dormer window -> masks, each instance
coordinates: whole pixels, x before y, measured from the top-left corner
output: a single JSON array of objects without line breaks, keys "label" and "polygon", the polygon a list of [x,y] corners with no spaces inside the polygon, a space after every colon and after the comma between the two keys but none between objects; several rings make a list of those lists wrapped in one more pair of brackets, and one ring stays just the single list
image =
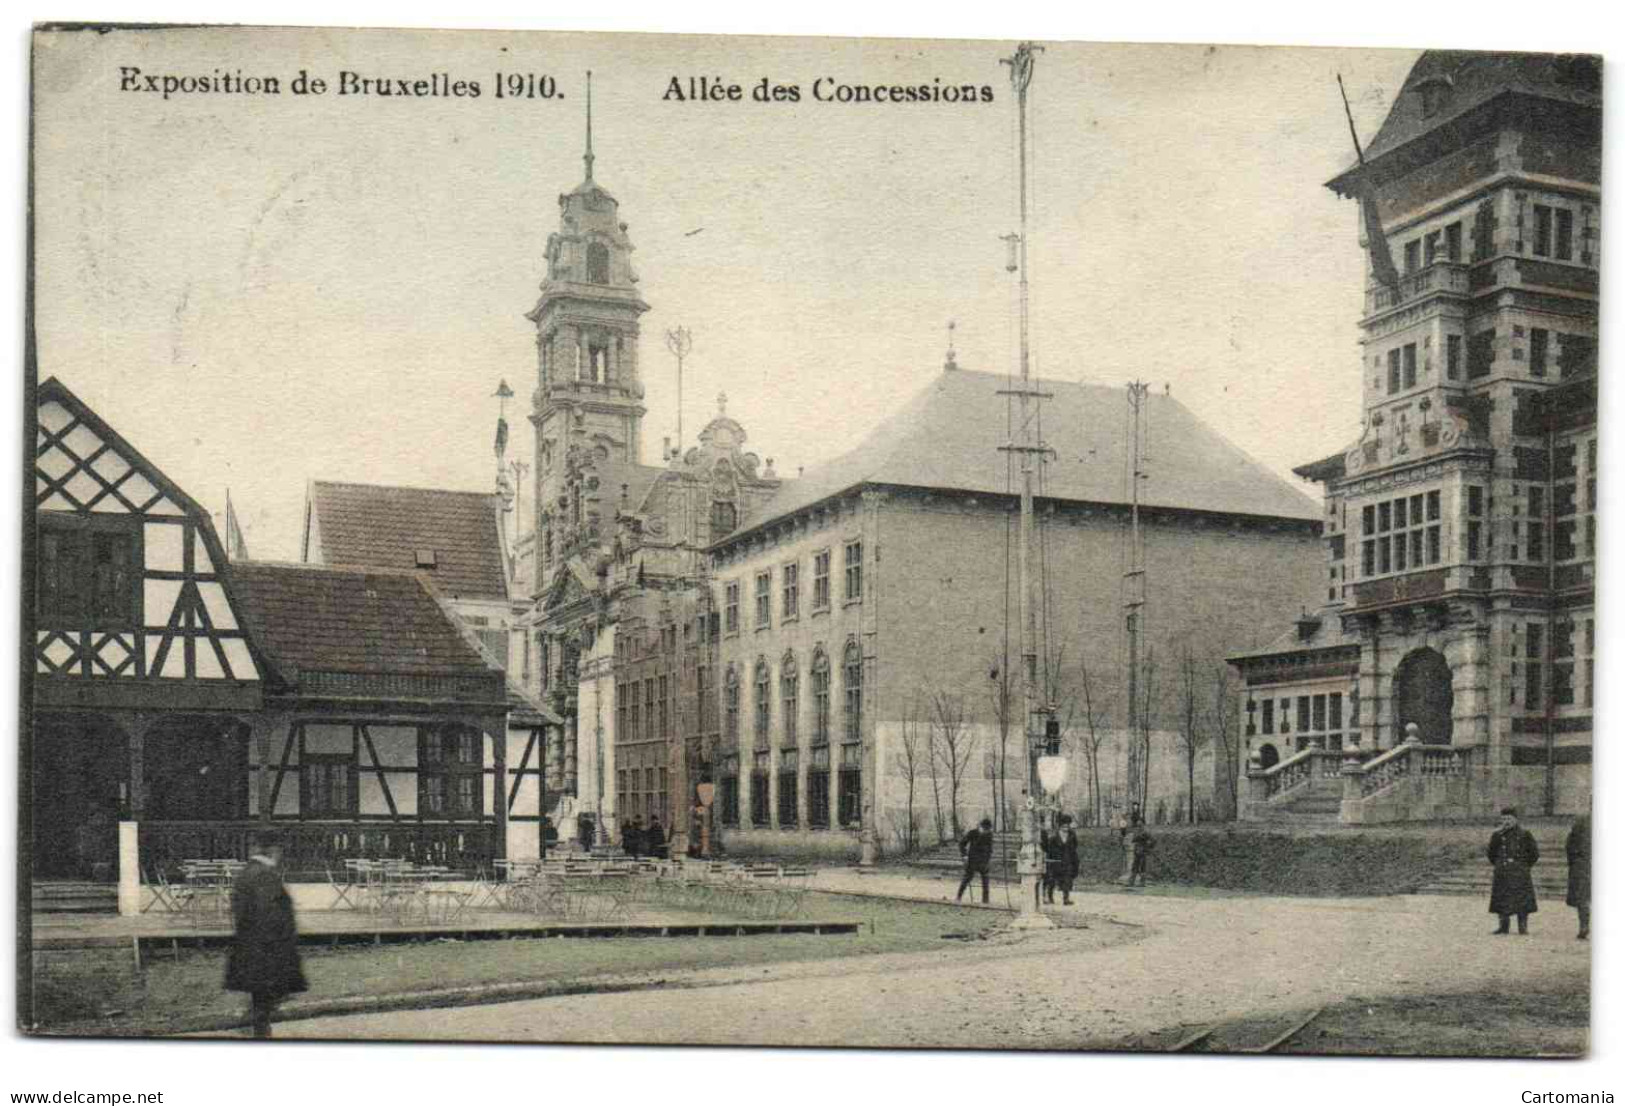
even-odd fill
[{"label": "dormer window", "polygon": [[1421,84],[1418,89],[1421,100],[1422,114],[1424,119],[1433,117],[1445,109],[1451,101],[1453,90],[1449,82],[1442,79],[1434,79]]},{"label": "dormer window", "polygon": [[594,242],[588,245],[587,252],[587,276],[588,282],[598,284],[609,284],[610,261],[608,249],[602,243]]}]

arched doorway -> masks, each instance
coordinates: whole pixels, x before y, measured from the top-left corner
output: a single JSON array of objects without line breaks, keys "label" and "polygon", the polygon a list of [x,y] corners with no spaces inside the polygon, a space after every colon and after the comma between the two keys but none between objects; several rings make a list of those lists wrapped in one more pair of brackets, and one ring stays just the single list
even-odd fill
[{"label": "arched doorway", "polygon": [[1407,654],[1396,669],[1393,684],[1395,735],[1395,744],[1403,741],[1407,723],[1416,723],[1422,742],[1430,744],[1450,744],[1452,731],[1453,694],[1451,670],[1444,656],[1436,650],[1424,647]]},{"label": "arched doorway", "polygon": [[1259,764],[1262,769],[1267,770],[1275,766],[1280,760],[1279,752],[1274,744],[1266,743],[1259,747]]}]

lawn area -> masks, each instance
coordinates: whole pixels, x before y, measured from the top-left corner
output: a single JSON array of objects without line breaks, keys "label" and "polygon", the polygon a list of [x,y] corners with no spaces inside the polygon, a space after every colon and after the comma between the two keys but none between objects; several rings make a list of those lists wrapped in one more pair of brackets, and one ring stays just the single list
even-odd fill
[{"label": "lawn area", "polygon": [[1534,983],[1522,982],[1515,988],[1373,999],[1354,998],[1326,1009],[1305,1031],[1280,1051],[1297,1054],[1480,1057],[1523,1056],[1576,1057],[1587,1053],[1589,1033],[1589,980],[1585,972],[1569,972]]},{"label": "lawn area", "polygon": [[[620,977],[646,977],[667,971],[820,960],[942,948],[944,937],[979,932],[1001,919],[999,914],[948,905],[812,894],[801,909],[803,917],[862,921],[859,933],[849,935],[773,934],[731,937],[548,938],[474,941],[438,940],[412,945],[306,947],[303,962],[311,990],[284,1007],[291,1014],[301,1005],[359,996],[379,996],[493,984],[535,983],[548,989],[569,990]],[[178,959],[155,958],[138,979],[132,977],[127,958],[83,956],[49,965],[38,980],[36,1009],[43,1031],[52,1033],[160,1035],[232,1020],[243,1013],[245,996],[223,992],[224,953],[182,950]]]}]

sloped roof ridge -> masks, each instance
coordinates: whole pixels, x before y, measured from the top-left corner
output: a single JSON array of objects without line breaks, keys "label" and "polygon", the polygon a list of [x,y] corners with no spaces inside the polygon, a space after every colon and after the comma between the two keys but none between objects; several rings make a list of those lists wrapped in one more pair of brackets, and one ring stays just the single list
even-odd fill
[{"label": "sloped roof ridge", "polygon": [[477,491],[461,489],[438,488],[415,485],[382,484],[373,482],[320,479],[311,480],[313,486],[366,488],[378,490],[420,492],[425,493],[490,498],[497,494],[493,491]]}]

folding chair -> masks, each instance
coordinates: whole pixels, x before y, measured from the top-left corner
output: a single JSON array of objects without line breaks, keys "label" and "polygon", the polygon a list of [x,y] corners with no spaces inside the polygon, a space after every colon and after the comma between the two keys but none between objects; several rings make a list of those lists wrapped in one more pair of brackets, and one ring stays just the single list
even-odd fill
[{"label": "folding chair", "polygon": [[329,884],[336,894],[330,909],[337,910],[347,905],[351,910],[360,909],[359,899],[351,897],[359,894],[359,889],[353,879],[341,884],[335,879],[331,867],[327,866],[325,870]]}]

